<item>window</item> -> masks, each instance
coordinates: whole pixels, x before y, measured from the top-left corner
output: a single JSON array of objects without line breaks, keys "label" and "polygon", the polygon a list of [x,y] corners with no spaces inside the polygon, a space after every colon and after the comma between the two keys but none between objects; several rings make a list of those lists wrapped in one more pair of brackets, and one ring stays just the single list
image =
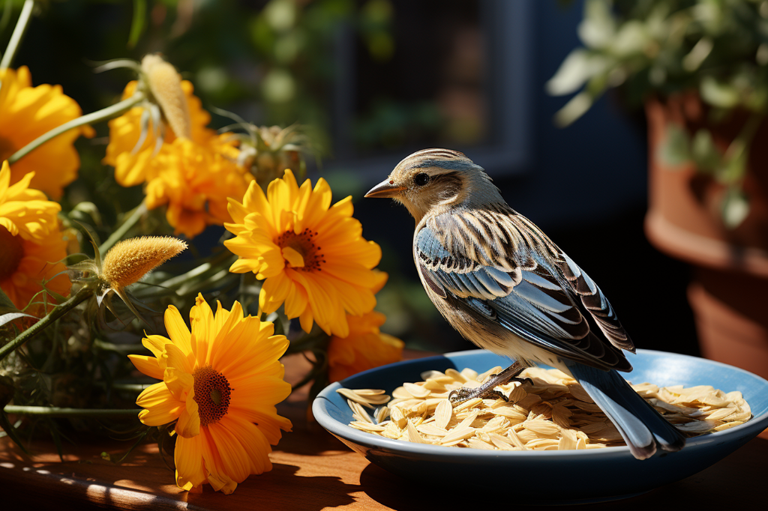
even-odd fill
[{"label": "window", "polygon": [[330,168],[351,168],[375,179],[392,169],[393,163],[413,151],[429,147],[445,147],[465,151],[494,175],[509,175],[523,171],[529,156],[530,138],[530,64],[533,9],[530,1],[482,0],[392,0],[394,16],[391,32],[395,48],[389,59],[378,59],[348,27],[338,33],[335,47],[338,81],[334,85],[333,116],[334,160]]}]

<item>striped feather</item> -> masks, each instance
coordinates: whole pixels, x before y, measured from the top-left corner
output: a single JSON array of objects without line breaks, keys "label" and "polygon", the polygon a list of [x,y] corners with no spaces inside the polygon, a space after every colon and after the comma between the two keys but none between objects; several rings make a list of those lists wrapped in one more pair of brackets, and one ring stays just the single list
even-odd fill
[{"label": "striped feather", "polygon": [[[547,338],[548,350],[557,345],[556,352],[597,367],[629,370],[631,367],[619,349],[634,350],[634,346],[609,303],[596,284],[533,223],[507,206],[497,204],[483,209],[460,209],[426,218],[415,238],[414,250],[420,273],[429,287],[440,295],[448,294],[459,299],[473,298],[482,301],[498,316],[497,320],[517,333],[535,332]],[[606,337],[605,341],[592,333],[586,317],[591,317]]]}]

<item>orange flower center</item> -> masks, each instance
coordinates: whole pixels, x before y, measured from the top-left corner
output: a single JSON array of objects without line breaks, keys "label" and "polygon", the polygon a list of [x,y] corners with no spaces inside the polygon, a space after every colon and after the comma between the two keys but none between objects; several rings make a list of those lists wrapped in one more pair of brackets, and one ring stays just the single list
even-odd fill
[{"label": "orange flower center", "polygon": [[0,251],[0,281],[4,281],[13,275],[16,271],[24,255],[22,240],[20,236],[14,236],[4,227],[0,225],[0,247],[3,247]]},{"label": "orange flower center", "polygon": [[232,390],[226,377],[222,374],[208,366],[199,368],[193,373],[194,385],[194,399],[198,406],[201,427],[216,423],[224,417],[227,413],[230,402],[230,397]]},{"label": "orange flower center", "polygon": [[304,271],[321,271],[321,265],[326,262],[320,246],[316,246],[315,239],[318,233],[307,228],[299,234],[292,231],[288,231],[280,235],[277,239],[275,243],[281,247],[283,256],[290,266],[294,269]]}]

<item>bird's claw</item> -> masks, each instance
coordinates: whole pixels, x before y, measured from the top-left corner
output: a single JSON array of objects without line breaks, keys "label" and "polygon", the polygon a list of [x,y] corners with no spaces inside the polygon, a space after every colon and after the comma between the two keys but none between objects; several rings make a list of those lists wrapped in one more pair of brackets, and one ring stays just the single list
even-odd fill
[{"label": "bird's claw", "polygon": [[[463,387],[450,392],[448,398],[452,405],[455,406],[464,402],[478,397],[483,398],[495,398],[500,399],[506,402],[509,402],[508,397],[502,392],[492,387],[486,388],[480,387],[471,388]],[[534,386],[534,381],[530,378],[512,378],[508,381],[515,381],[523,384],[527,383]],[[493,375],[492,378],[499,375]]]},{"label": "bird's claw", "polygon": [[468,389],[463,387],[459,389],[450,392],[448,398],[452,405],[456,405],[461,403],[469,399],[466,395],[468,394],[471,389]]},{"label": "bird's claw", "polygon": [[461,388],[450,392],[448,398],[452,405],[454,406],[478,397],[483,398],[494,398],[501,399],[506,402],[508,402],[508,398],[501,391],[493,389],[486,390],[484,393],[477,388],[469,388],[463,387]]}]

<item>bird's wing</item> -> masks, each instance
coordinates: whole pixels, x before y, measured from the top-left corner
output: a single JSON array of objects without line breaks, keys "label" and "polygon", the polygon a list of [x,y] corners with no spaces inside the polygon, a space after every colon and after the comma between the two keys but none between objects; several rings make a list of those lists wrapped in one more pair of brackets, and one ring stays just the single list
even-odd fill
[{"label": "bird's wing", "polygon": [[[465,307],[501,325],[519,336],[552,352],[602,368],[626,369],[630,367],[618,348],[633,350],[633,346],[607,300],[591,279],[528,220],[507,207],[491,209],[460,210],[429,218],[416,235],[414,246],[415,258],[424,281],[436,294],[445,298],[449,295]],[[587,315],[593,317],[609,342],[591,333]]]}]

